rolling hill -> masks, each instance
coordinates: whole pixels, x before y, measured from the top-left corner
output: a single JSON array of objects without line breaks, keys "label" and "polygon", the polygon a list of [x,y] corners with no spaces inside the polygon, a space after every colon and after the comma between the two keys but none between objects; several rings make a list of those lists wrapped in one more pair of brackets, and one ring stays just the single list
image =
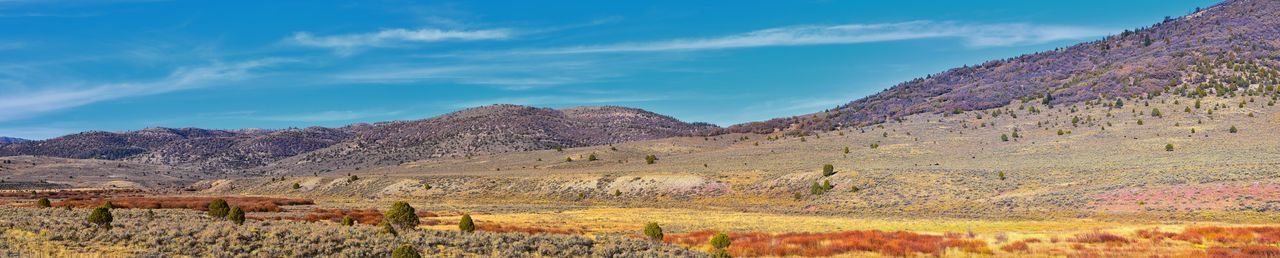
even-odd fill
[{"label": "rolling hill", "polygon": [[30,155],[76,159],[120,160],[178,167],[217,174],[232,173],[265,166],[281,160],[290,166],[301,164],[332,166],[344,168],[385,165],[436,157],[459,156],[566,147],[575,147],[700,134],[717,128],[711,124],[682,122],[673,118],[638,109],[618,107],[582,107],[563,109],[536,108],[512,105],[494,105],[464,110],[429,119],[353,125],[339,128],[316,127],[279,130],[216,130],[193,128],[154,128],[125,132],[84,132],[46,140],[12,143],[0,145],[0,156]]}]

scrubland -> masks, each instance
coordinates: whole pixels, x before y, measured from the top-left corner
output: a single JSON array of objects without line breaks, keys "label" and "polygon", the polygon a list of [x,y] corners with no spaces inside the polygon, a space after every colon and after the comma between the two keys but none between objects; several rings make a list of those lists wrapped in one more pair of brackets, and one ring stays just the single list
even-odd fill
[{"label": "scrubland", "polygon": [[[308,202],[251,210],[247,226],[261,230],[321,230],[329,238],[338,229],[375,233],[383,211],[393,201],[405,200],[417,207],[422,235],[453,233],[462,214],[471,215],[482,235],[553,238],[592,243],[567,247],[551,244],[545,248],[580,251],[541,253],[538,248],[510,247],[512,256],[599,256],[596,243],[635,243],[627,255],[689,256],[715,254],[706,238],[724,232],[733,243],[724,252],[734,256],[874,256],[1123,257],[1159,254],[1177,257],[1250,257],[1275,255],[1275,204],[1280,202],[1280,138],[1274,133],[1280,123],[1273,97],[1242,95],[1232,97],[1207,97],[1198,99],[1169,95],[1113,100],[1050,106],[1034,101],[1016,101],[998,109],[916,115],[880,125],[806,134],[732,134],[708,137],[682,137],[587,147],[417,161],[381,168],[200,181],[187,187],[193,191],[158,193],[201,201],[213,197],[304,199]],[[77,238],[78,243],[53,241],[34,227],[8,225],[8,245],[20,248],[141,254],[201,252],[156,248],[97,237]],[[29,209],[32,198],[44,197],[86,208],[99,201],[118,200],[124,208],[176,208],[158,214],[188,214],[184,222],[200,224],[199,203],[182,205],[144,204],[157,193],[130,193],[118,198],[19,191],[7,201]],[[420,246],[425,254],[494,256],[509,247],[489,240],[474,239],[474,243],[456,240],[443,251]],[[360,254],[387,252],[396,242],[353,233],[348,236],[371,242]],[[665,245],[642,240],[641,228],[652,221],[666,229]],[[339,222],[350,215],[360,230],[341,228]],[[83,226],[83,214],[58,215]]]}]

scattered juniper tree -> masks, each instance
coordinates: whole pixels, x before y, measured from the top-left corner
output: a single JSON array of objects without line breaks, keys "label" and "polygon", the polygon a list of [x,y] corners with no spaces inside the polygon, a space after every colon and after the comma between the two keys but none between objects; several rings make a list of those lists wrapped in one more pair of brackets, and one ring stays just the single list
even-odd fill
[{"label": "scattered juniper tree", "polygon": [[589,161],[596,161],[598,160],[597,156],[593,153],[589,155],[587,159]]},{"label": "scattered juniper tree", "polygon": [[825,188],[817,182],[813,182],[810,188],[810,191],[811,195],[821,195],[825,193]]},{"label": "scattered juniper tree", "polygon": [[1008,142],[1009,140],[1009,139],[1008,135],[1004,134],[1001,135],[1001,140],[1004,142]]},{"label": "scattered juniper tree", "polygon": [[38,199],[35,206],[43,208],[47,208],[51,207],[51,201],[47,198],[41,197],[43,198]]},{"label": "scattered juniper tree", "polygon": [[359,177],[356,175],[352,175],[348,177],[348,182],[353,182],[359,180]]},{"label": "scattered juniper tree", "polygon": [[710,245],[714,247],[717,250],[714,256],[717,257],[728,257],[726,249],[731,245],[731,241],[729,237],[724,233],[718,233],[709,240]]},{"label": "scattered juniper tree", "polygon": [[657,223],[652,222],[645,225],[644,230],[644,235],[648,237],[650,240],[657,241],[662,241],[664,237],[663,230]]},{"label": "scattered juniper tree", "polygon": [[391,257],[394,258],[421,258],[419,251],[409,244],[405,244],[398,247],[393,250]]},{"label": "scattered juniper tree", "polygon": [[245,220],[245,214],[243,210],[238,206],[234,206],[236,207],[231,208],[227,215],[227,219],[239,225],[243,224]]},{"label": "scattered juniper tree", "polygon": [[459,224],[459,228],[461,232],[468,233],[474,232],[476,228],[474,222],[469,214],[464,214],[461,218]]},{"label": "scattered juniper tree", "polygon": [[393,236],[397,236],[399,234],[398,233],[395,229],[387,220],[383,220],[383,221],[379,223],[378,227],[380,228],[380,232],[382,233],[389,234]]},{"label": "scattered juniper tree", "polygon": [[645,160],[647,165],[648,164],[654,164],[658,159],[655,155],[649,154],[651,155],[646,155]]},{"label": "scattered juniper tree", "polygon": [[417,217],[415,209],[406,202],[402,201],[396,201],[384,215],[384,221],[388,221],[392,225],[404,229],[411,229],[417,226],[420,222],[418,217]]},{"label": "scattered juniper tree", "polygon": [[96,207],[87,218],[87,222],[91,223],[100,228],[110,229],[112,225],[110,225],[113,220],[113,217],[111,213],[111,208],[103,206],[105,207]]},{"label": "scattered juniper tree", "polygon": [[824,177],[828,177],[835,174],[834,167],[832,164],[824,164],[822,168],[822,176]]},{"label": "scattered juniper tree", "polygon": [[1172,144],[1166,144],[1165,149],[1166,151],[1170,151],[1170,152],[1174,150],[1174,145]]},{"label": "scattered juniper tree", "polygon": [[211,201],[208,207],[207,215],[212,218],[225,218],[229,212],[230,208],[227,202],[224,199],[218,198]]},{"label": "scattered juniper tree", "polygon": [[1231,126],[1229,129],[1229,133],[1237,133],[1238,131],[1238,130],[1235,126]]}]

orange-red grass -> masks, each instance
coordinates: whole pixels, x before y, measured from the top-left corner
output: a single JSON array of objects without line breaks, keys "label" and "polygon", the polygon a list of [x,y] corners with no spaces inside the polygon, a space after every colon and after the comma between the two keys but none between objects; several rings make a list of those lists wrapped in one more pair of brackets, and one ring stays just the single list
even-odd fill
[{"label": "orange-red grass", "polygon": [[[178,209],[207,210],[209,205],[216,197],[125,197],[121,198],[81,200],[66,200],[53,203],[54,207],[61,207],[68,206],[78,208],[98,207],[109,200],[114,208],[162,209]],[[310,205],[315,203],[311,200],[307,199],[273,198],[269,197],[222,197],[230,206],[239,207],[246,212],[279,212],[283,210],[278,206],[297,205]]]},{"label": "orange-red grass", "polygon": [[[734,256],[828,256],[852,252],[876,252],[891,256],[905,256],[911,254],[941,255],[949,249],[956,249],[966,252],[988,254],[992,252],[983,240],[922,234],[900,231],[894,232],[872,231],[846,231],[844,232],[818,233],[791,233],[773,234],[754,232],[735,232],[727,233],[732,243],[727,251]],[[668,242],[688,246],[697,246],[706,244],[715,231],[698,231],[685,234],[669,235],[664,240]]]}]

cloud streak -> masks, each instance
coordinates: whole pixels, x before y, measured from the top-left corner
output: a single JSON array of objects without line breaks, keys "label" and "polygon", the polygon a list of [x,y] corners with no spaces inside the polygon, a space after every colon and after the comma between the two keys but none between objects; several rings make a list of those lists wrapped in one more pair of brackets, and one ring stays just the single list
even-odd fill
[{"label": "cloud streak", "polygon": [[408,43],[425,43],[451,41],[503,40],[513,36],[510,29],[463,30],[446,30],[427,28],[413,30],[398,28],[396,29],[385,29],[378,32],[322,36],[317,36],[307,32],[297,32],[289,40],[299,45],[311,47],[333,49],[340,52],[349,52],[360,48],[397,46]]},{"label": "cloud streak", "polygon": [[600,71],[601,64],[588,60],[556,61],[540,60],[543,62],[521,61],[505,63],[469,64],[415,64],[382,66],[340,73],[331,77],[331,82],[352,83],[401,84],[425,82],[442,82],[473,85],[496,86],[508,89],[526,89],[550,86],[595,82],[615,76],[614,72]]},{"label": "cloud streak", "polygon": [[812,25],[773,28],[732,35],[716,37],[676,39],[660,41],[623,43],[603,45],[591,45],[517,52],[521,54],[579,54],[602,53],[694,51],[746,48],[819,45],[853,44],[892,41],[941,38],[958,38],[971,47],[993,47],[1037,44],[1061,40],[1097,37],[1109,34],[1110,30],[1072,26],[1038,25],[1022,23],[1006,24],[966,24],[950,22],[914,21],[912,22],[868,24]]},{"label": "cloud streak", "polygon": [[67,109],[105,101],[130,97],[150,95],[206,87],[217,83],[242,80],[253,77],[253,70],[289,61],[281,59],[261,59],[252,61],[230,64],[216,64],[202,67],[178,69],[167,76],[158,80],[137,82],[109,83],[83,87],[54,88],[45,90],[0,96],[0,121],[14,120],[44,113]]}]

